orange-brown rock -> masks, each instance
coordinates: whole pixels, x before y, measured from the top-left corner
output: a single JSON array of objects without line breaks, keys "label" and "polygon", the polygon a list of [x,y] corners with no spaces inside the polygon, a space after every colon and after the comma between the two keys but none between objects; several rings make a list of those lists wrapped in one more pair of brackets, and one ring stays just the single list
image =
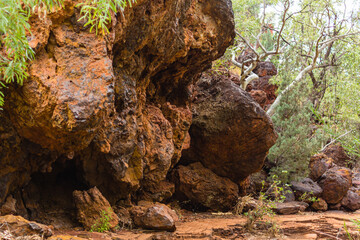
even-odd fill
[{"label": "orange-brown rock", "polygon": [[319,181],[319,185],[323,190],[321,197],[329,204],[338,204],[347,193],[352,184],[352,174],[350,169],[346,168],[337,167],[333,167],[324,173]]},{"label": "orange-brown rock", "polygon": [[349,157],[345,152],[344,148],[342,147],[340,143],[336,143],[338,144],[331,144],[330,146],[326,147],[323,153],[330,158],[333,159],[334,163],[339,166],[343,167],[347,167],[349,163],[350,158]]},{"label": "orange-brown rock", "polygon": [[260,106],[252,99],[250,95],[229,79],[220,75],[211,75],[204,74],[200,81],[196,83],[193,105],[193,122],[190,129],[191,145],[189,149],[183,151],[184,162],[191,162],[200,161],[204,166],[220,176],[226,177],[235,182],[241,181],[251,174],[260,170],[264,163],[265,158],[269,149],[275,142],[277,137],[270,119]]},{"label": "orange-brown rock", "polygon": [[83,225],[86,230],[94,230],[100,227],[104,222],[102,221],[108,221],[109,226],[112,230],[118,225],[119,221],[118,216],[114,212],[111,206],[107,200],[96,187],[92,188],[87,191],[74,191],[73,194],[74,199],[77,210],[77,215],[79,222]]},{"label": "orange-brown rock", "polygon": [[333,160],[322,153],[312,156],[310,159],[309,167],[310,171],[309,178],[310,178],[315,181],[316,181],[329,169],[334,166],[333,161]]},{"label": "orange-brown rock", "polygon": [[345,196],[342,200],[341,203],[343,207],[352,211],[356,211],[356,210],[360,209],[360,190],[353,187],[351,188],[350,188]]},{"label": "orange-brown rock", "polygon": [[[261,106],[262,108],[266,109],[275,101],[276,97],[277,86],[270,83],[269,81],[271,77],[277,74],[277,70],[274,64],[270,62],[259,62],[253,72],[259,76],[259,79],[253,81],[248,85],[246,90],[251,93],[252,92],[253,92],[252,96],[257,98],[254,98]],[[255,94],[254,90],[255,91],[261,91],[261,99],[259,95],[260,94]],[[263,94],[265,93],[266,95],[265,100]],[[261,101],[261,104],[259,102],[257,101]]]},{"label": "orange-brown rock", "polygon": [[311,206],[314,210],[319,211],[327,211],[328,207],[328,206],[327,202],[323,199],[321,198],[317,198],[317,200],[312,203]]},{"label": "orange-brown rock", "polygon": [[261,90],[251,90],[249,93],[254,100],[264,109],[265,105],[267,101],[267,96],[265,92]]},{"label": "orange-brown rock", "polygon": [[206,168],[199,162],[193,163],[187,166],[180,166],[176,168],[173,174],[173,179],[175,183],[177,192],[184,195],[191,200],[215,211],[228,211],[234,207],[238,199],[238,194],[239,190],[237,185],[227,178],[219,177],[210,170]]},{"label": "orange-brown rock", "polygon": [[0,239],[22,239],[24,238],[29,239],[33,239],[30,237],[38,237],[36,239],[47,238],[53,235],[53,231],[50,227],[33,221],[29,221],[20,216],[8,215],[0,216],[1,233],[5,235],[6,230],[9,238],[4,238],[0,235]]},{"label": "orange-brown rock", "polygon": [[178,220],[176,213],[164,204],[156,203],[144,202],[140,202],[138,206],[133,207],[130,211],[133,219],[134,224],[138,227],[147,229],[156,230],[175,231],[176,227],[176,223]]},{"label": "orange-brown rock", "polygon": [[14,86],[7,92],[5,109],[0,118],[0,202],[4,201],[7,195],[28,183],[33,172],[52,172],[51,164],[55,161],[60,164],[69,160],[76,162],[76,170],[88,187],[98,186],[111,203],[139,196],[147,196],[156,200],[163,200],[173,193],[173,185],[165,184],[168,171],[176,165],[180,158],[184,143],[188,147],[192,114],[190,109],[191,85],[199,79],[199,74],[210,67],[212,61],[222,56],[228,46],[232,44],[235,35],[231,0],[159,1],[139,0],[122,14],[113,17],[110,32],[106,37],[97,36],[79,21],[79,9],[75,6],[77,1],[65,0],[63,9],[50,13],[43,19],[32,17],[30,23],[34,35],[29,36],[29,42],[36,52],[36,58],[29,66],[29,77],[24,82],[24,86]]}]

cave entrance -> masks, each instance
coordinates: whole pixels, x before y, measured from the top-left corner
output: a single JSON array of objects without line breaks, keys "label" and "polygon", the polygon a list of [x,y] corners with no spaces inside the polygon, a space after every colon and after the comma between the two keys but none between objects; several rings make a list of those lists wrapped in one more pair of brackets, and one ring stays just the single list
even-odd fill
[{"label": "cave entrance", "polygon": [[28,215],[29,219],[40,222],[45,224],[52,225],[56,228],[71,228],[79,226],[76,220],[76,210],[72,194],[74,190],[87,190],[89,187],[83,177],[81,166],[76,160],[66,160],[62,159],[53,163],[52,168],[52,172],[48,173],[35,173],[31,176],[31,180],[27,186],[22,191],[22,199]]}]

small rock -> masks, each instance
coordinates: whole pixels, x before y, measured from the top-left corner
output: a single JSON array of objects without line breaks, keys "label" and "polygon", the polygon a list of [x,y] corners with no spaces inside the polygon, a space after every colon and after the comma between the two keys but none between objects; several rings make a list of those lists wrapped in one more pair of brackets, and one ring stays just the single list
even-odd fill
[{"label": "small rock", "polygon": [[[100,227],[105,224],[111,229],[115,228],[119,222],[118,216],[114,212],[111,206],[107,200],[95,186],[87,191],[74,191],[73,194],[74,199],[77,210],[77,214],[79,222],[83,224],[84,228],[88,230],[93,230]],[[109,218],[108,220],[104,218]]]},{"label": "small rock", "polygon": [[360,196],[359,192],[357,192],[355,188],[350,188],[347,193],[343,199],[342,198],[341,205],[344,207],[351,210],[351,211],[355,211],[359,209],[360,209]]},{"label": "small rock", "polygon": [[20,237],[36,235],[45,237],[45,238],[49,237],[53,235],[51,228],[45,225],[36,222],[30,221],[27,220],[20,216],[8,215],[4,216],[0,216],[0,226],[5,226],[6,224],[6,227],[9,232],[14,238],[16,237]]},{"label": "small rock", "polygon": [[157,203],[153,204],[153,202],[151,205],[147,204],[143,204],[142,206],[136,206],[131,209],[130,212],[132,216],[134,224],[139,227],[146,229],[157,230],[174,231],[177,229],[175,224],[178,219],[176,213],[164,204]]},{"label": "small rock", "polygon": [[274,204],[277,205],[273,209],[276,213],[284,215],[293,214],[297,213],[301,211],[305,211],[305,209],[309,206],[307,203],[295,201],[291,201],[293,202],[279,203]]},{"label": "small rock", "polygon": [[174,172],[173,179],[176,185],[176,191],[183,194],[189,199],[215,211],[227,211],[233,208],[237,202],[239,189],[237,185],[227,178],[220,177],[218,176],[210,170],[204,167],[201,163],[198,162],[185,166],[180,165]]},{"label": "small rock", "polygon": [[333,167],[333,160],[324,154],[322,153],[318,154],[317,154],[311,157],[309,165],[310,172],[309,176],[312,180],[317,181],[326,171],[332,167]]},{"label": "small rock", "polygon": [[[295,195],[297,199],[302,201],[305,200],[305,201],[308,199],[301,199],[302,198],[306,197],[305,198],[313,196],[317,196],[316,197],[320,196],[323,190],[321,188],[318,184],[309,178],[304,178],[304,179],[298,182],[293,181],[292,183],[291,181],[291,187],[294,191]],[[303,195],[305,194],[306,196]]]},{"label": "small rock", "polygon": [[323,199],[329,204],[335,204],[339,203],[346,194],[350,187],[352,182],[351,177],[351,170],[347,168],[335,167],[333,167],[325,172],[321,178],[319,182],[320,187],[323,189],[322,196]]},{"label": "small rock", "polygon": [[321,211],[327,211],[328,207],[328,205],[324,199],[320,198],[318,198],[317,201],[313,202],[311,206],[314,210]]}]

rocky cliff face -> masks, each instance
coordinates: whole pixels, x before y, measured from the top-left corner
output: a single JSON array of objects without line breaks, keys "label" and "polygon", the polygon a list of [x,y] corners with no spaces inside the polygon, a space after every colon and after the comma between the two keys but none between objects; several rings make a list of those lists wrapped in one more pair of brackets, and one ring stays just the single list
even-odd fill
[{"label": "rocky cliff face", "polygon": [[[83,26],[84,22],[78,22],[79,12],[73,1],[66,1],[64,9],[48,15],[45,19],[33,18],[31,24],[33,35],[29,37],[30,44],[36,52],[36,59],[30,64],[29,77],[22,87],[14,86],[7,94],[5,110],[0,114],[0,203],[10,194],[19,195],[18,201],[24,201],[22,205],[32,217],[41,203],[29,199],[43,189],[54,192],[54,197],[62,184],[71,190],[65,195],[71,197],[71,191],[96,186],[112,204],[117,202],[143,199],[163,201],[171,197],[175,190],[175,185],[167,179],[168,172],[179,162],[183,149],[189,147],[190,137],[188,131],[192,123],[192,87],[202,72],[211,66],[211,62],[221,56],[234,39],[234,23],[230,0],[174,0],[162,1],[138,0],[136,4],[122,14],[114,15],[109,35],[100,38]],[[274,133],[271,124],[259,107],[245,104],[250,111],[256,111],[250,117],[265,119],[256,121],[269,126],[264,134],[271,134],[267,139],[259,138],[264,147],[256,152],[257,165],[247,173],[245,167],[238,176],[223,176],[232,179],[241,180],[261,165],[266,152],[271,145]],[[234,124],[250,120],[240,116],[243,112],[238,112],[235,116]],[[241,92],[241,97],[235,97],[238,105],[250,99]],[[239,166],[246,166],[249,157],[244,157]],[[203,166],[213,170],[217,162],[207,164]],[[251,120],[243,126],[256,127]],[[70,201],[63,201],[64,205],[72,207]],[[248,135],[238,137],[243,141]],[[233,157],[228,161],[238,161]]]}]

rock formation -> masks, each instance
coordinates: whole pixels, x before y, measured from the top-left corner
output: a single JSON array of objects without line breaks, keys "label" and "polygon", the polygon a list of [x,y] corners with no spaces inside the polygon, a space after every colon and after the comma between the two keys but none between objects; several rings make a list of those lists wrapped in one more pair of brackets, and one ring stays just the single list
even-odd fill
[{"label": "rock formation", "polygon": [[252,173],[259,171],[263,165],[268,150],[275,142],[277,137],[270,119],[257,103],[252,99],[250,95],[243,90],[229,79],[221,76],[215,76],[205,75],[196,83],[193,105],[193,122],[190,129],[191,143],[190,148],[183,151],[183,157],[185,161],[200,161],[204,166],[220,176],[229,178],[233,181],[238,183],[242,181]]},{"label": "rock formation", "polygon": [[[80,12],[74,1],[66,0],[62,9],[48,14],[45,18],[32,17],[30,22],[32,34],[28,39],[37,56],[29,67],[29,76],[22,86],[13,85],[6,93],[6,105],[0,115],[0,205],[11,193],[16,201],[16,212],[29,218],[56,225],[62,213],[71,212],[74,219],[75,202],[80,209],[82,204],[88,204],[85,191],[95,186],[112,205],[126,206],[143,199],[154,201],[165,201],[175,193],[175,183],[170,181],[169,173],[178,165],[184,149],[189,148],[189,153],[195,150],[198,155],[189,161],[199,161],[219,178],[228,178],[234,181],[231,196],[237,197],[237,185],[250,174],[260,169],[268,150],[276,139],[271,121],[247,93],[228,80],[218,81],[214,78],[208,86],[205,81],[195,84],[203,71],[211,67],[212,61],[223,55],[235,36],[231,0],[178,0],[161,1],[139,0],[122,14],[114,15],[108,36],[102,37],[90,32],[79,19]],[[47,212],[58,213],[50,220],[44,216]],[[204,118],[209,115],[218,122],[211,123]],[[89,228],[92,223],[87,224],[83,218],[84,226]],[[196,100],[192,97],[195,90]],[[152,212],[157,216],[157,209]],[[180,164],[187,165],[185,160]]]}]

